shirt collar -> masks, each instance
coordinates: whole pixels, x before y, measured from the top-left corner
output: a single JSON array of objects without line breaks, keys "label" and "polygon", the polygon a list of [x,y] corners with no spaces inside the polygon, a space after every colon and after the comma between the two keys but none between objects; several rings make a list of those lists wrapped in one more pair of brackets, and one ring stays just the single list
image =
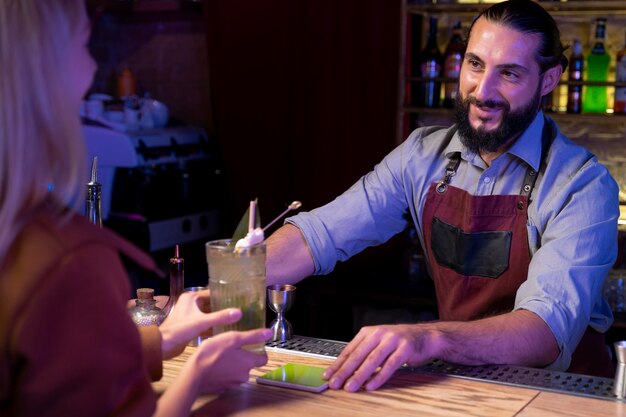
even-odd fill
[{"label": "shirt collar", "polygon": [[[517,140],[513,144],[506,153],[514,155],[523,160],[537,172],[541,161],[541,154],[542,134],[544,123],[544,115],[540,110],[529,126]],[[467,150],[462,143],[458,131],[453,136],[451,140],[444,150],[444,154],[447,158],[453,153],[460,152],[463,159],[468,160],[472,159],[474,155],[469,155]]]},{"label": "shirt collar", "polygon": [[542,147],[542,135],[544,124],[544,116],[542,111],[539,111],[534,120],[524,132],[509,149],[507,152],[523,160],[538,173],[541,161]]}]

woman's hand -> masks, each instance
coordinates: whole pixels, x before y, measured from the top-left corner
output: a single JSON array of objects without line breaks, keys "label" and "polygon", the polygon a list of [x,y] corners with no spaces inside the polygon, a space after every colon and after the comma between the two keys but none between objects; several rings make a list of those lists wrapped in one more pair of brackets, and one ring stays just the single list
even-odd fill
[{"label": "woman's hand", "polygon": [[195,292],[186,292],[180,295],[173,309],[165,320],[159,327],[162,337],[162,345],[163,359],[169,359],[181,354],[187,343],[192,339],[199,335],[210,335],[210,330],[213,326],[229,324],[236,322],[241,318],[241,311],[238,309],[226,309],[218,312],[210,313],[210,290],[206,290]]},{"label": "woman's hand", "polygon": [[212,393],[219,393],[228,389],[235,388],[249,379],[249,373],[252,368],[264,365],[267,361],[267,355],[263,353],[256,353],[242,348],[242,346],[264,344],[272,335],[271,329],[257,329],[248,331],[239,332],[232,331],[217,335],[203,341],[199,347],[194,366],[199,377],[198,386],[199,393],[203,394]]},{"label": "woman's hand", "polygon": [[[229,389],[234,388],[248,381],[251,368],[264,365],[267,361],[267,357],[265,353],[260,354],[245,350],[243,346],[263,343],[272,336],[272,331],[268,329],[258,329],[242,332],[227,332],[209,338],[203,341],[196,352],[185,363],[178,377],[159,399],[155,416],[160,417],[167,417],[175,415],[188,415],[190,407],[198,396],[204,394],[217,394]],[[207,314],[215,322],[227,323],[223,319],[229,317],[241,317],[241,312],[235,308]],[[231,311],[237,312],[234,316]]]}]

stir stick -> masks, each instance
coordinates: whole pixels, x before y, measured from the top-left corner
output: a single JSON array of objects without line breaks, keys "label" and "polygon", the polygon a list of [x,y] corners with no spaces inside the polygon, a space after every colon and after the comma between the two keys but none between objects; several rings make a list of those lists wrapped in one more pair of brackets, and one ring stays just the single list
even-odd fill
[{"label": "stir stick", "polygon": [[254,200],[250,201],[249,214],[249,218],[248,231],[251,232],[255,229],[255,222],[256,206],[256,202],[257,201]]}]

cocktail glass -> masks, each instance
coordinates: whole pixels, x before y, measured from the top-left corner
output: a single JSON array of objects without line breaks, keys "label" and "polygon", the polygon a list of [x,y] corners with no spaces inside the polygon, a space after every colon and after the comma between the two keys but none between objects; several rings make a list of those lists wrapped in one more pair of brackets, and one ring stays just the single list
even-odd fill
[{"label": "cocktail glass", "polygon": [[[266,283],[265,267],[266,249],[264,242],[245,248],[239,248],[229,245],[230,240],[224,240],[209,241],[205,244],[209,276],[209,287],[211,291],[211,307],[212,311],[233,307],[241,309],[242,317],[238,322],[228,325],[214,327],[213,332],[217,334],[231,330],[242,331],[265,327]],[[264,351],[264,344],[247,347],[260,353]]]}]

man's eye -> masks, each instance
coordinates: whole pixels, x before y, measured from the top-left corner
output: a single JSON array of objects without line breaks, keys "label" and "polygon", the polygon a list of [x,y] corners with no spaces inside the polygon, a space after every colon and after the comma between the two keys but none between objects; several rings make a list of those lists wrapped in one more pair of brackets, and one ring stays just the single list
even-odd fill
[{"label": "man's eye", "polygon": [[468,62],[471,68],[475,69],[479,69],[481,66],[479,62],[475,60],[469,60]]},{"label": "man's eye", "polygon": [[503,71],[502,73],[505,78],[513,80],[517,80],[519,77],[520,76],[516,73],[511,71]]}]

